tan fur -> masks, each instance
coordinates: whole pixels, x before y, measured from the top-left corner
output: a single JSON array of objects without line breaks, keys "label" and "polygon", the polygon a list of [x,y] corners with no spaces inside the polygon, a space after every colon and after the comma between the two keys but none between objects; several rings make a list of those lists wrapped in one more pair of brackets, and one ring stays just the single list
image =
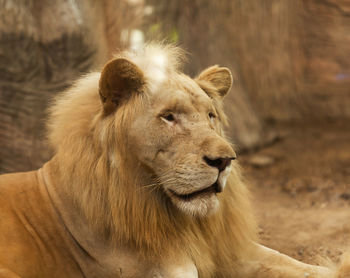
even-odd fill
[{"label": "tan fur", "polygon": [[[222,273],[232,272],[234,258],[243,258],[246,248],[255,237],[255,224],[250,207],[248,190],[242,182],[238,165],[235,166],[229,179],[226,191],[220,196],[221,208],[216,214],[204,219],[196,219],[183,215],[173,208],[159,202],[159,196],[154,194],[155,188],[145,187],[144,174],[136,171],[143,171],[134,164],[133,160],[127,158],[131,151],[123,146],[128,146],[127,137],[129,127],[134,114],[147,96],[135,95],[125,104],[118,108],[115,117],[103,118],[96,86],[100,74],[94,73],[79,81],[73,88],[62,95],[51,109],[51,118],[49,124],[49,138],[52,145],[57,151],[56,157],[61,172],[60,182],[73,196],[96,230],[111,231],[110,235],[113,241],[120,243],[128,242],[130,246],[139,250],[146,256],[184,253],[189,254],[199,269],[200,277],[212,277],[215,268],[220,266]],[[177,72],[178,60],[170,55],[177,55],[177,49],[160,48],[158,52],[166,57],[169,64],[165,65],[166,76],[174,83],[178,82]],[[130,53],[132,61],[141,65],[148,64],[139,57],[133,58]],[[110,161],[109,152],[117,153],[116,162]],[[216,107],[222,115],[221,107]],[[100,200],[107,201],[102,206]],[[110,165],[116,164],[112,171]]]},{"label": "tan fur", "polygon": [[[152,277],[182,278],[237,277],[319,277],[330,277],[334,274],[329,269],[303,264],[277,252],[254,243],[256,239],[256,225],[251,210],[248,190],[244,184],[236,161],[231,162],[236,156],[231,146],[225,138],[222,126],[226,119],[222,109],[222,99],[231,86],[232,80],[229,70],[215,66],[203,72],[194,80],[179,72],[181,51],[171,46],[150,45],[138,53],[121,53],[99,73],[92,73],[77,81],[75,85],[57,98],[52,106],[48,123],[48,139],[56,154],[40,171],[2,176],[0,180],[0,218],[0,250],[8,250],[0,253],[0,272],[27,277],[127,277],[131,278]],[[225,169],[211,164],[222,159],[230,161]],[[338,276],[343,278],[347,267],[345,263]],[[206,191],[187,200],[192,193]],[[11,236],[11,249],[6,247]]]},{"label": "tan fur", "polygon": [[216,65],[209,68],[203,71],[198,77],[199,80],[202,80],[212,85],[220,96],[224,96],[230,89],[232,85],[233,78],[231,72],[226,68],[220,68]]}]

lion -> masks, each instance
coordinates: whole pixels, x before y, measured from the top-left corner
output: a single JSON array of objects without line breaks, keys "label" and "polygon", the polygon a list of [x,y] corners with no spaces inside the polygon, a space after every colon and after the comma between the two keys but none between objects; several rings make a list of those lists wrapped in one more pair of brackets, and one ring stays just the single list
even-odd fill
[{"label": "lion", "polygon": [[216,66],[206,68],[194,80],[180,71],[184,56],[180,48],[169,45],[151,44],[136,52],[122,52],[104,66],[101,72],[90,73],[76,82],[74,86],[61,94],[51,106],[48,124],[48,139],[56,154],[38,171],[1,175],[0,183],[0,277],[116,277],[125,278],[158,277],[174,278],[245,277],[275,278],[280,277],[350,277],[350,259],[346,259],[338,271],[325,267],[304,264],[257,243],[257,230],[248,190],[243,182],[233,146],[225,136],[223,129],[227,121],[221,105],[234,80],[228,68]]}]

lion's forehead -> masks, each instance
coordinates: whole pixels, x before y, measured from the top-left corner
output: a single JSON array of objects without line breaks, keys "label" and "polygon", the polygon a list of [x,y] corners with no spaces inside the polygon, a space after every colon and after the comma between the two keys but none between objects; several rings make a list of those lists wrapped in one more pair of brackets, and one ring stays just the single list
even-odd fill
[{"label": "lion's forehead", "polygon": [[187,112],[196,111],[198,112],[210,110],[212,107],[212,101],[210,97],[200,88],[194,80],[186,76],[180,76],[176,81],[172,80],[163,84],[158,91],[154,93],[154,102],[157,104],[162,104],[171,110],[174,110]]}]

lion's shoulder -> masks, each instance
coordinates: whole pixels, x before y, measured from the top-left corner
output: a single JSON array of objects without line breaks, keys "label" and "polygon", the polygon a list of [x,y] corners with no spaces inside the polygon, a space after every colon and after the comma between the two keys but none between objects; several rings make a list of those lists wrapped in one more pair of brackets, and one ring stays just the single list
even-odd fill
[{"label": "lion's shoulder", "polygon": [[[55,259],[66,260],[66,258],[62,255],[68,247],[63,239],[65,229],[62,227],[62,223],[52,203],[38,171],[30,171],[32,172],[13,173],[0,175],[0,250],[6,250],[6,252],[0,252],[0,269],[4,268],[16,271],[22,277],[23,273],[29,277],[53,277],[40,272],[46,267],[45,263],[49,262],[54,254]],[[51,250],[49,253],[48,246],[50,246]],[[67,268],[69,268],[67,261],[66,263]]]}]

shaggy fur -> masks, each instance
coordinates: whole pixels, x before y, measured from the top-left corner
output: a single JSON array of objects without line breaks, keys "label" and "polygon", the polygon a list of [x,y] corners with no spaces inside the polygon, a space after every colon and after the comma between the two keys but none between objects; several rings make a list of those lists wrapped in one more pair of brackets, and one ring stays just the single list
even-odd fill
[{"label": "shaggy fur", "polygon": [[[114,242],[121,244],[127,242],[131,247],[141,251],[145,257],[184,253],[189,255],[199,270],[200,277],[211,277],[218,267],[225,278],[225,273],[232,273],[234,258],[239,259],[243,258],[251,241],[255,239],[256,228],[249,201],[249,195],[240,175],[239,168],[236,164],[228,181],[225,193],[220,196],[221,207],[216,214],[202,219],[196,219],[179,213],[177,209],[167,204],[154,188],[146,186],[142,169],[129,159],[128,130],[134,113],[142,104],[147,95],[136,95],[119,106],[114,117],[104,117],[98,94],[98,82],[101,74],[92,73],[76,83],[74,87],[60,96],[52,107],[49,123],[49,139],[56,152],[56,159],[59,163],[60,183],[80,207],[92,224],[93,228],[109,237]],[[133,53],[122,53],[121,57],[127,58],[134,62],[145,74],[148,90],[155,88],[161,80],[163,74],[177,82],[180,52],[176,47],[156,47],[152,45],[137,55]],[[217,102],[216,109],[225,122],[221,105]],[[110,153],[118,153],[117,157],[111,158]],[[207,90],[215,91],[207,83]]]}]

